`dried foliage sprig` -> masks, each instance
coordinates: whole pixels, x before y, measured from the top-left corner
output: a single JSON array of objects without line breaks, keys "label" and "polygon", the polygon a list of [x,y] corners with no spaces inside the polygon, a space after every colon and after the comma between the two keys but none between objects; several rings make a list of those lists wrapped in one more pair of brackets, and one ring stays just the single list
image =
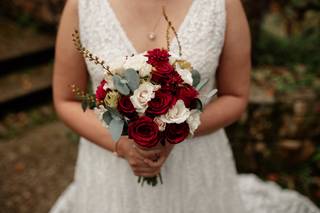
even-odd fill
[{"label": "dried foliage sprig", "polygon": [[179,56],[182,56],[182,49],[180,41],[176,30],[172,23],[169,19],[164,6],[163,8],[162,6],[162,12],[165,19],[168,25],[166,33],[167,44],[167,48],[169,52],[170,50],[170,40],[169,29],[171,29],[175,36],[177,40],[179,51]]},{"label": "dried foliage sprig", "polygon": [[73,84],[72,86],[71,84],[72,92],[74,93],[75,97],[79,99],[82,103],[82,107],[83,111],[86,111],[87,107],[88,108],[92,109],[100,104],[100,103],[97,102],[95,95],[91,95],[87,93],[86,93],[80,89],[80,88]]},{"label": "dried foliage sprig", "polygon": [[109,75],[113,76],[112,72],[110,71],[110,67],[107,65],[106,65],[104,60],[102,60],[97,56],[93,55],[90,51],[83,46],[81,42],[79,33],[76,29],[72,35],[74,44],[79,52],[86,58],[90,61],[92,61],[96,64],[101,66]]}]

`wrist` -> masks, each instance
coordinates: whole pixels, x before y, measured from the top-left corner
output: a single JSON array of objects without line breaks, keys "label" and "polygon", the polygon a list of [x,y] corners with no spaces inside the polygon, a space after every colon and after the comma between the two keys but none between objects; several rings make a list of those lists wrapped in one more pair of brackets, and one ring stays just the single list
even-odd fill
[{"label": "wrist", "polygon": [[124,153],[122,148],[122,144],[121,140],[122,142],[121,138],[119,141],[114,143],[114,147],[113,152],[116,156],[123,158],[124,158]]}]

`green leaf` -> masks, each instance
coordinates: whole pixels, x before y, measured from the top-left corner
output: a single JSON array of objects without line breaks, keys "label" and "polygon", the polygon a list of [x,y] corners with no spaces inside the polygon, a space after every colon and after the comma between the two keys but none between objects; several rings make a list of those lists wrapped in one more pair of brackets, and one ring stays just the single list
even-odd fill
[{"label": "green leaf", "polygon": [[193,100],[192,100],[191,104],[191,108],[194,109],[196,109],[200,111],[203,111],[203,104],[201,100],[199,99],[195,99]]},{"label": "green leaf", "polygon": [[201,75],[200,74],[197,70],[193,69],[191,73],[192,73],[193,85],[195,87],[199,84],[201,79]]},{"label": "green leaf", "polygon": [[109,125],[113,118],[111,112],[110,111],[106,111],[103,115],[103,119],[105,123]]},{"label": "green leaf", "polygon": [[127,84],[132,92],[134,92],[139,86],[140,79],[139,75],[136,70],[132,69],[127,69],[124,73],[124,77],[128,82],[128,84]]},{"label": "green leaf", "polygon": [[126,121],[124,124],[122,135],[127,136],[128,136],[128,124]]},{"label": "green leaf", "polygon": [[196,86],[196,88],[199,92],[201,89],[203,89],[203,88],[209,81],[209,79],[207,78],[203,80]]},{"label": "green leaf", "polygon": [[90,109],[94,109],[96,107],[96,103],[91,101],[89,103],[89,107]]},{"label": "green leaf", "polygon": [[88,107],[88,103],[87,100],[83,100],[81,104],[81,106],[84,112],[86,111]]},{"label": "green leaf", "polygon": [[111,120],[111,121],[109,125],[109,128],[108,128],[112,136],[112,139],[117,142],[119,140],[121,136],[123,131],[124,121],[120,119],[115,119]]},{"label": "green leaf", "polygon": [[114,75],[113,78],[113,82],[115,87],[122,95],[126,95],[126,96],[130,94],[130,90],[128,86],[124,81],[125,81],[127,80],[123,79],[118,75]]}]

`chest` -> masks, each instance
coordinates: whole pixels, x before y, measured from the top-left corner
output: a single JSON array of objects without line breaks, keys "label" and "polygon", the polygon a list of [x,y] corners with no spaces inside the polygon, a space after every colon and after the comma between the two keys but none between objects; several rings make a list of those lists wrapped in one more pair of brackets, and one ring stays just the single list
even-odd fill
[{"label": "chest", "polygon": [[[143,28],[142,24],[134,24],[134,19],[132,22],[132,27],[124,27],[130,24],[130,18],[122,17],[117,17],[116,10],[113,10],[111,2],[104,0],[79,0],[79,11],[80,35],[83,44],[96,55],[100,57],[108,63],[126,55],[136,54],[144,50],[156,47],[162,47],[166,43],[159,39],[157,43],[150,43],[146,37],[141,34],[137,34],[135,29],[139,28]],[[191,4],[187,5],[184,14],[173,19],[178,21],[178,27],[177,31],[182,48],[183,57],[191,62],[195,68],[205,77],[214,77],[219,61],[220,54],[224,43],[225,19],[225,13],[224,0],[192,0]],[[100,79],[101,81],[102,70],[97,66],[87,61],[88,70],[94,83]],[[178,46],[177,41],[174,37],[169,44],[172,53],[178,54]],[[145,20],[142,17],[138,22]],[[159,37],[165,38],[165,34]]]},{"label": "chest", "polygon": [[[162,9],[165,8],[166,13],[175,28],[178,32],[180,27],[188,16],[194,2],[193,0],[162,0],[158,1],[142,0],[124,0],[120,1],[116,0],[104,0],[109,4],[109,8],[113,13],[122,29],[136,51],[141,52],[158,47],[166,48],[167,44],[167,39],[166,35],[167,27],[167,23],[164,17]],[[169,40],[171,41],[174,36],[171,30]]]}]

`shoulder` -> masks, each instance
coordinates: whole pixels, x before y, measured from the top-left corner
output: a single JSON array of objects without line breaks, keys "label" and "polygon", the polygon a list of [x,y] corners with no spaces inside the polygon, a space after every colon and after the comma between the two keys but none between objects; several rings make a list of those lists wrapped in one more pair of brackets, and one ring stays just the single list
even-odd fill
[{"label": "shoulder", "polygon": [[243,11],[243,6],[241,0],[225,0],[226,10],[229,12],[239,12]]},{"label": "shoulder", "polygon": [[70,13],[77,14],[78,10],[78,4],[79,0],[67,0],[65,4],[64,10],[66,11],[66,10]]},{"label": "shoulder", "polygon": [[67,0],[65,4],[61,18],[60,23],[63,22],[71,22],[76,25],[78,21],[78,0]]},{"label": "shoulder", "polygon": [[66,3],[67,5],[68,3],[71,7],[76,8],[77,8],[78,4],[78,1],[80,0],[67,0]]}]

